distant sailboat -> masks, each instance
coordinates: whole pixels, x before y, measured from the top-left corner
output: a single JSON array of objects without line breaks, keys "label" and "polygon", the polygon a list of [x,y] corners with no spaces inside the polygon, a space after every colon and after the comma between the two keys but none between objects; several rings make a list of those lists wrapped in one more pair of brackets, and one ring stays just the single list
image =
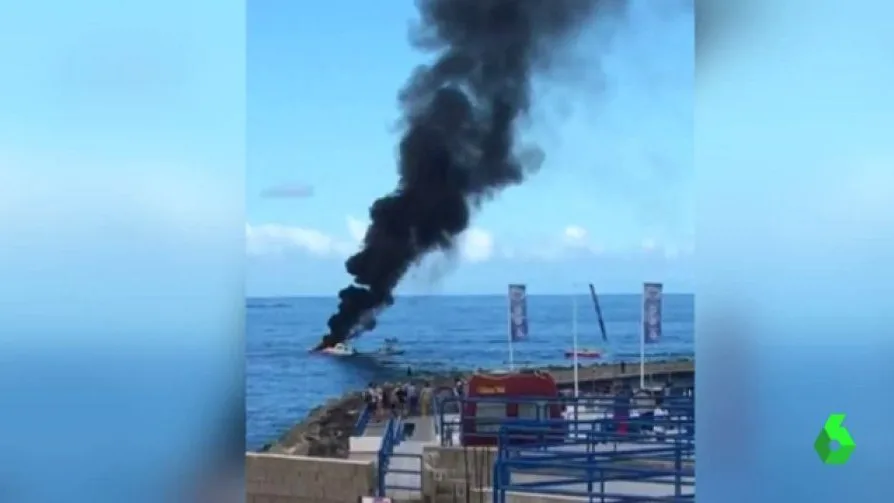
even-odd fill
[{"label": "distant sailboat", "polygon": [[[565,358],[601,358],[604,352],[602,349],[582,348],[578,348],[575,342],[575,347],[565,351]],[[607,336],[601,310],[593,284],[591,283],[589,287],[591,295],[598,318],[603,341],[607,341]],[[576,329],[577,324],[575,318],[574,339],[577,340]],[[576,319],[576,307],[575,309],[575,317]]]},{"label": "distant sailboat", "polygon": [[[590,359],[601,358],[602,354],[602,351],[597,349],[584,348],[580,348],[576,350],[576,354],[577,358],[588,358]],[[575,350],[571,349],[565,351],[565,358],[575,358]]]},{"label": "distant sailboat", "polygon": [[589,288],[596,313],[597,315],[603,341],[608,342],[607,334],[603,317],[602,313],[596,292],[593,284],[589,283]]},{"label": "distant sailboat", "polygon": [[400,355],[404,354],[404,350],[403,350],[398,347],[399,341],[397,338],[386,338],[382,347],[379,348],[377,352],[381,355],[392,356]]}]

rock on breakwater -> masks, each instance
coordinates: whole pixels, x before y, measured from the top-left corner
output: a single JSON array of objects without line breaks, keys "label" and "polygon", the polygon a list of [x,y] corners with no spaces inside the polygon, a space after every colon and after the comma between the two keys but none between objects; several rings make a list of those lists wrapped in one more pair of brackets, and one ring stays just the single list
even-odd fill
[{"label": "rock on breakwater", "polygon": [[262,450],[271,453],[336,458],[348,458],[349,438],[358,419],[363,403],[362,394],[358,392],[351,392],[339,398],[330,399],[324,404],[313,409],[304,420],[294,426],[274,443],[266,445]]}]

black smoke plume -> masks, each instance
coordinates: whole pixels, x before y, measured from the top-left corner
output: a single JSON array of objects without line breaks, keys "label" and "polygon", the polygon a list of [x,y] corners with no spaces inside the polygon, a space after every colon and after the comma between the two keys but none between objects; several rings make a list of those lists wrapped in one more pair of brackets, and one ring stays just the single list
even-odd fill
[{"label": "black smoke plume", "polygon": [[399,95],[405,130],[399,146],[399,184],[393,192],[375,201],[370,208],[370,224],[360,251],[346,261],[346,268],[355,283],[340,291],[338,311],[328,320],[329,331],[317,348],[330,347],[372,327],[376,314],[393,303],[392,293],[407,270],[430,251],[451,249],[457,236],[469,226],[471,212],[505,186],[521,183],[527,174],[541,165],[542,155],[529,149],[526,154],[516,143],[517,122],[526,116],[531,104],[532,75],[549,69],[551,57],[577,34],[594,12],[607,4],[619,4],[619,0],[419,0],[417,5],[421,20],[412,45],[437,56],[432,64],[417,68]]}]

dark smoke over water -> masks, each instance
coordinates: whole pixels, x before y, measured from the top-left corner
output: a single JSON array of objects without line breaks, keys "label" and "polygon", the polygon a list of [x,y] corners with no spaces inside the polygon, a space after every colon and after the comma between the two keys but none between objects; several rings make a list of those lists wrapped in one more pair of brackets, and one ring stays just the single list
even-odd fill
[{"label": "dark smoke over water", "polygon": [[517,121],[526,116],[531,104],[532,75],[549,69],[550,58],[566,46],[599,8],[616,9],[620,0],[418,0],[420,25],[413,38],[413,46],[437,55],[433,64],[416,69],[399,96],[405,130],[399,146],[399,184],[394,191],[375,201],[370,208],[370,224],[360,251],[346,261],[346,268],[355,283],[339,292],[339,310],[328,320],[329,334],[323,337],[318,349],[345,341],[359,330],[372,330],[376,313],[394,303],[392,293],[406,272],[430,251],[451,249],[457,236],[468,227],[473,210],[504,187],[522,182],[527,174],[539,168],[544,157],[537,150],[524,151],[516,142]]}]

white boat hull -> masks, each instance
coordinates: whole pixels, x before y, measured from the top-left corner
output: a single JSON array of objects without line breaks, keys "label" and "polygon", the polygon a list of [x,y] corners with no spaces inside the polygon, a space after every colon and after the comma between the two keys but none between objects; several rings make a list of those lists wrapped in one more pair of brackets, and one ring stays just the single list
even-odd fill
[{"label": "white boat hull", "polygon": [[356,354],[356,350],[350,347],[343,344],[339,344],[329,348],[325,348],[320,351],[321,353],[332,356],[352,356]]},{"label": "white boat hull", "polygon": [[351,352],[345,352],[329,351],[325,351],[325,350],[321,353],[331,356],[340,356],[338,357],[352,356],[356,354],[357,353]]}]

